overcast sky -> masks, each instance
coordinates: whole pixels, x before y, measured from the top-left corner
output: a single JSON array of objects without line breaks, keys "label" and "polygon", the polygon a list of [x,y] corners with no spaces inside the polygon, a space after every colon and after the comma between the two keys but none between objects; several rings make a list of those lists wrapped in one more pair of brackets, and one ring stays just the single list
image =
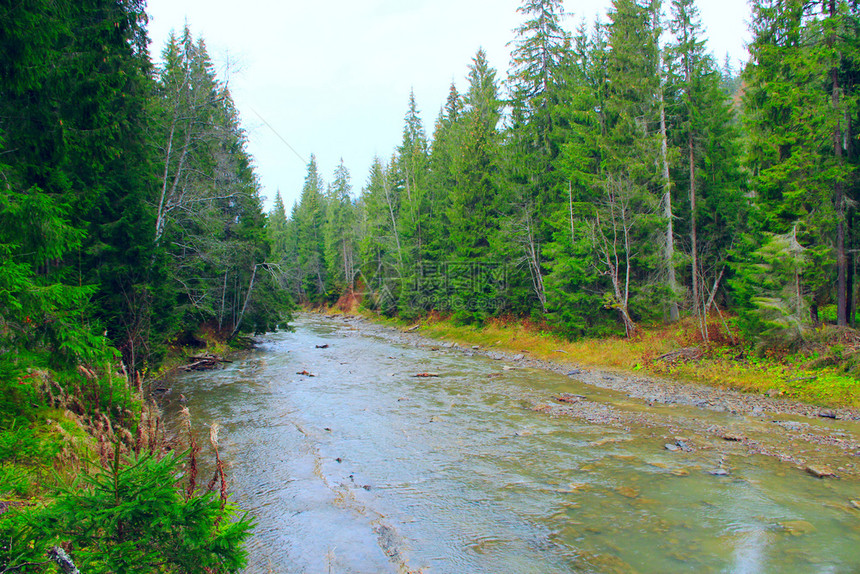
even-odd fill
[{"label": "overcast sky", "polygon": [[[352,177],[354,195],[364,186],[375,154],[387,161],[400,141],[410,90],[414,89],[417,104],[429,137],[452,80],[465,92],[468,67],[479,46],[485,49],[499,79],[504,78],[509,67],[509,43],[522,19],[516,10],[521,0],[303,0],[147,0],[152,54],[158,60],[171,28],[180,31],[187,20],[195,38],[203,37],[222,80],[227,78],[249,137],[249,151],[254,157],[268,207],[279,189],[288,209],[299,197],[310,155],[315,153],[321,174],[328,181],[342,158]],[[749,11],[745,0],[699,0],[699,9],[708,31],[709,47],[721,63],[727,52],[734,61],[745,60]],[[564,23],[572,31],[584,16],[590,23],[598,13],[604,19],[609,0],[565,0],[565,10],[572,15]]]}]

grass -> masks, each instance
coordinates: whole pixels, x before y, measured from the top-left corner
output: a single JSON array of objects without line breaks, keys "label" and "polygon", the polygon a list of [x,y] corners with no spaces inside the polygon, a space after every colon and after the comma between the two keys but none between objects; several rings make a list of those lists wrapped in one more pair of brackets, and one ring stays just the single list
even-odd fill
[{"label": "grass", "polygon": [[[704,343],[694,319],[688,318],[670,325],[660,324],[644,326],[632,340],[618,337],[568,341],[556,335],[544,325],[510,318],[491,320],[481,327],[457,325],[448,318],[431,315],[421,320],[420,333],[425,336],[470,345],[478,345],[516,353],[526,353],[533,358],[552,361],[575,363],[585,367],[600,368],[703,384],[721,388],[788,398],[812,404],[834,407],[860,407],[860,382],[856,373],[847,371],[844,345],[820,343],[802,353],[770,352],[762,354],[740,340],[736,332],[728,331],[721,321],[715,319],[709,324],[710,340]],[[404,328],[406,322],[369,315],[371,319]],[[689,356],[670,360],[660,357],[683,349],[690,350]]]},{"label": "grass", "polygon": [[17,357],[9,356],[0,358],[0,501],[39,498],[48,495],[57,484],[70,481],[99,461],[99,444],[109,444],[130,434],[141,406],[141,399],[123,374],[116,372],[114,366],[106,364],[104,368],[79,366],[51,370],[46,353],[32,352]]},{"label": "grass", "polygon": [[11,423],[0,430],[0,499],[24,500],[34,497],[40,497],[51,491],[56,482],[68,482],[96,459],[95,439],[88,435],[74,415],[67,410],[47,407],[42,407],[32,413],[29,420],[22,418],[12,419]]}]

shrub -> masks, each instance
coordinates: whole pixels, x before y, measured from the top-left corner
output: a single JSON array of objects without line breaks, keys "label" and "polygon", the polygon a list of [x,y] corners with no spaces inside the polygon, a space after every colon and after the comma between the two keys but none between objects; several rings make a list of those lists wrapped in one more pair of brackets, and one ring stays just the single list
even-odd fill
[{"label": "shrub", "polygon": [[15,566],[44,561],[46,551],[53,545],[61,544],[73,549],[71,555],[80,570],[89,574],[177,573],[238,572],[246,564],[246,553],[241,544],[249,535],[253,523],[246,517],[237,517],[235,508],[210,492],[188,497],[183,496],[177,484],[181,477],[177,459],[170,455],[159,460],[151,453],[122,462],[117,455],[108,469],[83,478],[83,484],[65,488],[52,503],[36,508],[19,507],[0,516],[0,538],[4,545],[0,550],[0,566],[23,572],[39,571]]}]

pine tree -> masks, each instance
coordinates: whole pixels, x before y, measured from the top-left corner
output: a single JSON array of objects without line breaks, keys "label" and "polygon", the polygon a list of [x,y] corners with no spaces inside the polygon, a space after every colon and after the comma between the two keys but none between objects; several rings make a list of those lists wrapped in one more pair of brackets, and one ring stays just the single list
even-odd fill
[{"label": "pine tree", "polygon": [[546,186],[551,184],[547,178],[551,163],[558,153],[558,146],[553,140],[554,119],[552,110],[560,104],[559,93],[563,86],[563,70],[567,63],[570,40],[569,34],[562,27],[561,20],[564,15],[562,2],[558,0],[525,0],[517,10],[528,19],[515,30],[516,36],[511,56],[511,67],[508,80],[512,97],[514,131],[524,130],[520,137],[526,139],[533,171],[532,177],[539,178],[537,184],[541,194],[547,194]]},{"label": "pine tree", "polygon": [[271,247],[272,260],[279,262],[287,258],[289,254],[288,222],[285,206],[279,190],[277,190],[272,209],[268,214],[267,221],[267,234],[269,243]]},{"label": "pine tree", "polygon": [[451,242],[455,256],[461,259],[472,260],[487,255],[495,219],[492,215],[498,191],[498,123],[500,119],[500,106],[495,79],[495,70],[489,66],[485,52],[479,49],[469,69],[469,88],[464,99],[464,107],[457,125],[456,139],[458,148],[455,153],[453,165],[457,186],[451,190],[448,220],[451,224]]},{"label": "pine tree", "polygon": [[88,312],[78,320],[101,333],[105,328],[113,341],[122,349],[126,363],[137,367],[149,348],[150,312],[148,277],[152,244],[144,231],[150,219],[150,159],[145,137],[148,60],[143,2],[88,1],[45,3],[28,1],[0,7],[4,30],[0,43],[0,130],[6,142],[7,182],[20,193],[48,195],[52,204],[66,214],[70,226],[85,233],[75,257],[57,257],[44,269],[68,284],[93,285],[95,289]]},{"label": "pine tree", "polygon": [[398,199],[393,192],[387,173],[389,171],[377,156],[372,163],[367,182],[363,189],[358,202],[360,228],[359,249],[359,279],[369,300],[365,300],[364,304],[368,307],[386,313],[395,312],[401,284],[399,280],[403,266],[403,251],[398,227],[399,209]]},{"label": "pine tree", "polygon": [[324,229],[326,272],[329,279],[329,289],[335,291],[331,295],[350,295],[354,292],[356,269],[356,232],[355,209],[351,195],[350,175],[342,160],[333,175],[333,180],[329,188],[326,200],[326,217]]},{"label": "pine tree", "polygon": [[258,181],[246,149],[247,139],[227,85],[217,78],[203,38],[195,40],[186,25],[180,40],[172,35],[163,52],[164,58],[153,106],[156,120],[155,141],[160,150],[159,189],[152,237],[167,261],[166,275],[173,288],[172,314],[181,330],[193,330],[203,322],[212,324],[229,336],[245,331],[265,331],[280,325],[289,307],[277,270],[269,265],[269,246]]},{"label": "pine tree", "polygon": [[397,181],[395,185],[399,198],[401,239],[407,247],[410,265],[416,268],[420,267],[424,249],[427,212],[427,185],[429,162],[429,148],[424,128],[415,100],[414,93],[410,92],[408,109],[405,118],[402,141],[396,152],[396,160],[392,163],[393,175]]},{"label": "pine tree", "polygon": [[650,238],[656,224],[657,186],[660,182],[656,167],[660,165],[659,98],[660,89],[658,36],[659,29],[656,23],[660,8],[656,3],[640,4],[633,0],[615,0],[609,14],[608,38],[606,116],[605,136],[601,138],[602,179],[600,197],[592,230],[599,265],[607,274],[610,289],[605,296],[605,307],[617,310],[628,335],[635,330],[634,316],[652,314],[658,300],[665,297],[649,283],[657,264],[658,255]]},{"label": "pine tree", "polygon": [[745,72],[745,116],[750,135],[754,190],[756,194],[756,222],[761,230],[783,236],[791,230],[809,258],[817,263],[801,276],[805,291],[811,295],[809,325],[818,323],[818,308],[832,299],[834,282],[838,323],[848,324],[848,279],[846,249],[846,190],[854,189],[853,164],[856,160],[849,139],[851,119],[856,116],[856,105],[851,78],[857,77],[851,71],[856,33],[856,15],[847,4],[809,1],[776,2],[760,0],[753,3],[753,41],[750,47],[752,60]]},{"label": "pine tree", "polygon": [[325,270],[325,243],[323,235],[323,229],[325,218],[324,183],[319,173],[315,156],[311,155],[307,169],[307,173],[295,216],[297,241],[299,248],[298,256],[303,278],[303,301],[316,301],[325,295],[328,285]]},{"label": "pine tree", "polygon": [[[673,98],[674,120],[671,132],[673,144],[679,148],[682,168],[675,173],[673,179],[687,188],[689,214],[684,220],[688,223],[690,252],[690,279],[694,314],[698,316],[703,338],[708,339],[707,324],[704,318],[715,297],[725,272],[727,252],[738,233],[743,211],[743,203],[737,137],[730,101],[721,89],[721,78],[712,57],[706,54],[702,28],[693,0],[673,0],[669,26],[676,40],[668,47],[669,83]],[[704,231],[705,242],[700,241],[700,230]]]},{"label": "pine tree", "polygon": [[451,191],[459,185],[458,174],[455,165],[458,152],[458,127],[463,112],[464,102],[455,85],[452,83],[445,103],[440,112],[436,122],[429,157],[428,192],[429,197],[428,206],[430,216],[427,249],[429,260],[437,262],[445,262],[454,251],[450,241],[450,223],[447,217],[451,199]]},{"label": "pine tree", "polygon": [[566,122],[570,127],[568,139],[563,143],[557,164],[561,173],[567,181],[566,195],[549,220],[553,230],[552,241],[547,244],[547,301],[551,319],[567,336],[577,336],[597,332],[605,320],[600,313],[603,301],[603,281],[594,263],[594,250],[591,221],[594,215],[593,205],[601,200],[599,191],[602,179],[601,141],[605,136],[607,79],[606,61],[608,53],[605,25],[596,20],[590,33],[583,21],[574,37],[573,48],[565,82],[564,99],[569,103],[559,112],[566,115]]},{"label": "pine tree", "polygon": [[504,250],[523,262],[528,269],[533,297],[539,302],[541,312],[546,312],[545,265],[542,249],[551,236],[544,216],[556,208],[559,198],[560,179],[554,164],[559,154],[560,143],[566,138],[564,106],[564,79],[569,57],[570,37],[560,24],[564,15],[562,3],[557,0],[525,0],[517,11],[527,19],[515,31],[508,82],[511,98],[510,126],[506,134],[505,170],[509,185],[504,224],[507,230]]}]

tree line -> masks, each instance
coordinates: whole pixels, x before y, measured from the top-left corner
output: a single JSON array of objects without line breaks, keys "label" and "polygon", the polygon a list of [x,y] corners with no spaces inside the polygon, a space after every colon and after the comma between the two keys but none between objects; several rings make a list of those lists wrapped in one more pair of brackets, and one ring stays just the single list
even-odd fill
[{"label": "tree line", "polygon": [[695,316],[703,339],[709,338],[707,317],[728,312],[744,334],[770,345],[793,344],[823,322],[855,325],[857,158],[858,9],[856,3],[833,0],[752,0],[750,60],[738,71],[727,58],[721,66],[708,51],[702,23],[694,0],[614,0],[606,17],[568,32],[561,0],[522,0],[507,78],[499,79],[480,48],[469,66],[464,94],[453,83],[429,138],[411,93],[401,143],[387,160],[376,158],[361,192],[353,195],[349,173],[342,162],[326,185],[312,156],[301,196],[288,214],[279,194],[269,217],[269,236],[293,298],[309,303],[356,299],[387,314],[413,317],[432,310],[453,314],[457,321],[479,323],[500,313],[533,317],[572,337],[636,332],[641,323]]},{"label": "tree line", "polygon": [[[202,39],[195,39],[187,27],[169,38],[157,65],[149,57],[143,0],[22,0],[0,3],[0,499],[0,572],[32,572],[61,571],[110,572],[238,572],[248,562],[242,544],[253,526],[229,501],[214,427],[210,435],[219,473],[207,485],[196,478],[198,453],[187,409],[182,442],[171,443],[157,409],[149,400],[143,379],[155,373],[170,345],[191,343],[201,326],[227,339],[246,332],[273,330],[288,318],[291,305],[270,258],[260,188],[228,84],[219,78]],[[188,444],[187,459],[167,451]]]},{"label": "tree line", "polygon": [[289,302],[275,272],[267,265],[269,250],[259,184],[228,84],[219,79],[202,39],[194,39],[188,27],[170,37],[157,66],[149,59],[145,7],[143,0],[60,2],[25,0],[0,7],[0,244],[0,353],[11,359],[20,351],[44,350],[54,363],[87,363],[104,339],[120,351],[124,364],[131,370],[157,365],[168,343],[203,324],[226,335],[275,329],[288,316]]}]

